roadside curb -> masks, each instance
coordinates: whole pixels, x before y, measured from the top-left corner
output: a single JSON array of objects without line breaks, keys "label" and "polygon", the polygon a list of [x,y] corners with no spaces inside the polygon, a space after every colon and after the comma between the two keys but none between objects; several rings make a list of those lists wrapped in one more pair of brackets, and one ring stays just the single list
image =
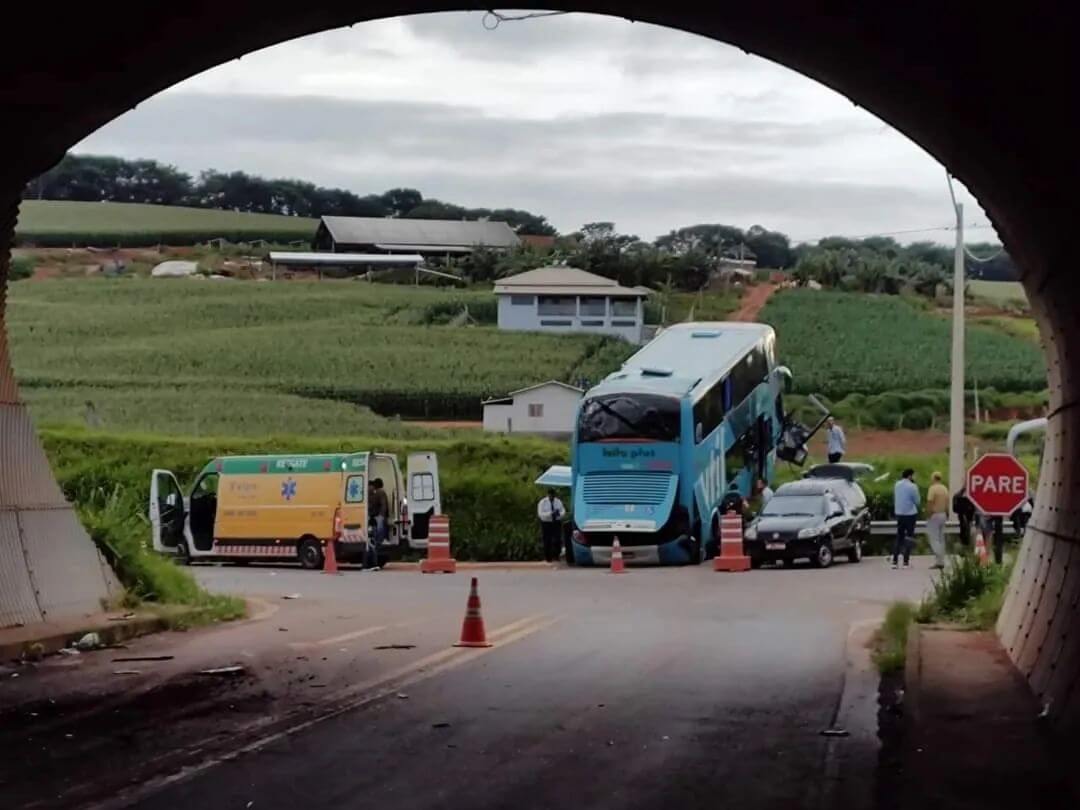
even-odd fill
[{"label": "roadside curb", "polygon": [[904,693],[903,705],[905,722],[909,728],[918,722],[918,716],[920,700],[922,669],[922,654],[921,635],[924,630],[923,626],[913,621],[909,628],[905,656],[904,683]]},{"label": "roadside curb", "polygon": [[75,642],[87,633],[98,633],[103,646],[116,644],[140,636],[163,631],[169,628],[170,622],[188,611],[180,611],[168,616],[144,614],[121,620],[104,617],[66,624],[48,623],[4,630],[2,634],[10,638],[0,639],[0,661],[22,660],[53,654]]}]

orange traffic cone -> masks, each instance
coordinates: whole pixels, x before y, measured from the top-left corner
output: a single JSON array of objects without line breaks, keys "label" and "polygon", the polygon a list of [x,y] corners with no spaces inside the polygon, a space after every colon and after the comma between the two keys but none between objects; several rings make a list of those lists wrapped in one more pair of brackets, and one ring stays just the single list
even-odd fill
[{"label": "orange traffic cone", "polygon": [[733,511],[729,511],[721,517],[720,526],[720,543],[719,552],[714,558],[714,571],[733,572],[742,572],[751,570],[751,559],[744,554],[742,517]]},{"label": "orange traffic cone", "polygon": [[619,540],[616,536],[613,541],[611,556],[611,563],[609,573],[616,574],[625,574],[626,570]]},{"label": "orange traffic cone", "polygon": [[478,583],[477,578],[473,577],[460,639],[454,646],[459,647],[488,647],[493,646],[486,640],[486,632],[481,612],[481,606],[478,594]]},{"label": "orange traffic cone", "polygon": [[989,557],[984,535],[982,531],[976,531],[975,548],[975,554],[980,564],[984,566],[988,565],[989,561]]},{"label": "orange traffic cone", "polygon": [[322,573],[335,575],[340,574],[337,563],[335,549],[336,537],[327,541],[324,557],[324,564]]}]

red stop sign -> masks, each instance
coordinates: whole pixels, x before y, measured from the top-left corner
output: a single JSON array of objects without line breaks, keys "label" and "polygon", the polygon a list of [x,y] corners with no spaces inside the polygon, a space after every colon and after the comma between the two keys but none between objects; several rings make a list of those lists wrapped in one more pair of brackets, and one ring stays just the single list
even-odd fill
[{"label": "red stop sign", "polygon": [[971,501],[985,514],[999,516],[1008,516],[1026,500],[1028,491],[1028,474],[1026,469],[1014,456],[1004,453],[992,453],[980,457],[969,469],[967,475],[967,494]]}]

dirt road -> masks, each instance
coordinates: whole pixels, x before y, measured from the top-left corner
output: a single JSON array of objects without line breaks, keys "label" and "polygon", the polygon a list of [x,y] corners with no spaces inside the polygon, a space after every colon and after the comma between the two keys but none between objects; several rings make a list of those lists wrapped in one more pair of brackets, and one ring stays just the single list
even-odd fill
[{"label": "dirt road", "polygon": [[740,307],[731,314],[729,320],[740,322],[755,322],[761,310],[774,292],[778,289],[778,285],[771,283],[762,283],[747,288],[741,300]]}]

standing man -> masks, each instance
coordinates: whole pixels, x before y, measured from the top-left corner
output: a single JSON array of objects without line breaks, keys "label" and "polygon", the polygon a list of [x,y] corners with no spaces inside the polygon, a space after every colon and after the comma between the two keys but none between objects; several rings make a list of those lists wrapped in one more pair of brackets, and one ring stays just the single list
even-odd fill
[{"label": "standing man", "polygon": [[961,545],[967,546],[970,544],[971,530],[975,514],[975,507],[966,494],[966,487],[962,487],[953,497],[952,504],[953,512],[958,516]]},{"label": "standing man", "polygon": [[774,492],[764,479],[758,479],[755,484],[755,491],[757,498],[757,510],[758,514],[767,504],[774,494]]},{"label": "standing man", "polygon": [[366,568],[373,571],[380,570],[378,550],[387,537],[387,523],[389,512],[389,503],[384,487],[384,483],[381,478],[375,478],[372,482],[372,491],[369,504],[369,513],[374,520],[374,531],[370,538],[368,548],[368,556]]},{"label": "standing man", "polygon": [[947,489],[942,482],[942,476],[940,472],[933,472],[932,477],[932,483],[928,490],[927,497],[927,533],[930,544],[936,559],[933,568],[939,570],[944,568],[946,551],[945,528],[948,516],[949,502],[949,495]]},{"label": "standing man", "polygon": [[830,416],[827,421],[827,427],[826,431],[828,462],[832,464],[840,462],[846,450],[846,438],[842,429],[836,422],[834,418]]},{"label": "standing man", "polygon": [[894,512],[897,524],[897,532],[893,550],[892,568],[897,570],[900,555],[903,554],[905,568],[910,568],[910,557],[920,503],[920,496],[918,488],[914,481],[914,469],[908,468],[903,470],[901,478],[894,487]]},{"label": "standing man", "polygon": [[537,512],[541,525],[544,560],[548,562],[558,561],[561,543],[561,522],[565,512],[563,504],[556,494],[554,489],[549,489],[546,495],[538,503]]}]

